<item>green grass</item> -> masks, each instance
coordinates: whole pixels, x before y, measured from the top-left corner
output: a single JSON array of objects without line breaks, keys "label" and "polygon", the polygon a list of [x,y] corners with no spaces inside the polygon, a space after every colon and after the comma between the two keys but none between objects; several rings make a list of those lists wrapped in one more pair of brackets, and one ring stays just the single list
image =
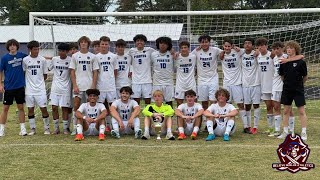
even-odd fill
[{"label": "green grass", "polygon": [[[96,137],[88,137],[82,142],[75,142],[70,135],[52,135],[46,136],[42,134],[42,120],[37,120],[38,134],[34,136],[18,137],[19,125],[15,117],[15,108],[12,106],[6,129],[6,136],[0,139],[0,179],[250,179],[278,179],[282,178],[305,179],[317,179],[319,172],[318,168],[320,153],[318,116],[308,116],[308,144],[311,150],[308,162],[314,163],[316,168],[309,171],[292,174],[288,172],[280,172],[271,168],[272,163],[280,162],[275,151],[282,140],[268,137],[261,132],[266,129],[266,121],[263,114],[260,123],[260,131],[257,135],[242,134],[242,123],[237,119],[237,131],[231,138],[231,142],[224,142],[221,137],[211,142],[205,142],[206,133],[200,134],[198,140],[169,141],[165,140],[158,142],[153,139],[146,141],[134,139],[133,136],[123,136],[120,140],[108,136],[105,142],[99,142]],[[301,131],[299,121],[296,117],[296,133]],[[309,109],[307,114],[316,114],[317,109]]]}]

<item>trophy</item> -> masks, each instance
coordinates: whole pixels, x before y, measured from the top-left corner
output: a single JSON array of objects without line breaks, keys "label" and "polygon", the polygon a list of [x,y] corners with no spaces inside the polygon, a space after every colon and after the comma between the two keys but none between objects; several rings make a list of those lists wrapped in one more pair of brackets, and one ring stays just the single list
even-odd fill
[{"label": "trophy", "polygon": [[161,135],[161,131],[162,123],[158,122],[154,122],[155,131],[157,135],[157,139],[156,137],[157,140],[161,140],[160,133]]}]

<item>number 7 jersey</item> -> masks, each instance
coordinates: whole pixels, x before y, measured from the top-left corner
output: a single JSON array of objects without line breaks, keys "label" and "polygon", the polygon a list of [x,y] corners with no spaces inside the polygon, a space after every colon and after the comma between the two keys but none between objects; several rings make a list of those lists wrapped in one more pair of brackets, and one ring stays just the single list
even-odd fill
[{"label": "number 7 jersey", "polygon": [[56,57],[53,57],[48,67],[48,69],[53,71],[53,77],[51,89],[51,93],[54,93],[58,95],[63,95],[70,94],[71,92],[71,82],[69,70],[70,60],[71,62],[71,57],[67,56],[66,59],[62,59],[58,56],[54,56]]}]

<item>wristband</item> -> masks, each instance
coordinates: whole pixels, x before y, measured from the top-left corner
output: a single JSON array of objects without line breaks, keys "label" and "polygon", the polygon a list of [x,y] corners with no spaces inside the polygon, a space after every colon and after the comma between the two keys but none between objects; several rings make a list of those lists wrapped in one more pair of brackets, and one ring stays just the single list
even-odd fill
[{"label": "wristband", "polygon": [[85,117],[84,115],[82,119],[85,120],[86,119],[86,115]]}]

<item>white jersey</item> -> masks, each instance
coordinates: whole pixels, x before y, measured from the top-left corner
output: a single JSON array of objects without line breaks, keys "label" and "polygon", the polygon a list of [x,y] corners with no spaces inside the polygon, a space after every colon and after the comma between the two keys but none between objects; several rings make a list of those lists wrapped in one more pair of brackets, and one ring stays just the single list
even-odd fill
[{"label": "white jersey", "polygon": [[174,64],[172,56],[170,52],[168,50],[167,52],[163,54],[158,51],[154,52],[153,52],[151,56],[151,60],[153,72],[153,85],[172,85],[174,84],[173,80],[174,68]]},{"label": "white jersey", "polygon": [[206,52],[202,49],[198,51],[196,49],[192,51],[192,54],[195,54],[197,58],[197,81],[198,85],[211,85],[214,81],[215,83],[215,79],[218,79],[217,66],[218,57],[219,55],[222,51],[221,49],[214,47],[209,47],[208,52],[207,50]]},{"label": "white jersey", "polygon": [[101,103],[96,103],[96,105],[95,106],[91,106],[89,102],[85,103],[82,103],[78,110],[76,110],[82,113],[82,115],[87,116],[93,119],[95,119],[100,115],[102,111],[106,109],[104,105]]},{"label": "white jersey", "polygon": [[28,95],[46,95],[46,90],[45,85],[44,74],[47,74],[48,70],[47,65],[45,58],[39,55],[38,57],[34,58],[33,59],[30,55],[24,58],[23,59],[23,68],[25,71],[26,86],[25,90],[25,94]]},{"label": "white jersey", "polygon": [[109,51],[107,54],[104,54],[98,53],[96,56],[99,66],[99,71],[97,83],[97,89],[99,89],[101,91],[116,91],[115,79],[114,70],[118,68],[117,62],[115,56],[116,55]]},{"label": "white jersey", "polygon": [[178,109],[186,116],[194,116],[198,111],[203,109],[202,105],[198,103],[194,103],[194,105],[190,107],[186,104],[188,103],[182,103],[184,104],[180,104],[177,108]]},{"label": "white jersey", "polygon": [[181,54],[179,54],[178,58],[177,58],[175,63],[176,63],[177,70],[176,75],[176,91],[186,91],[192,89],[196,89],[195,73],[196,57],[194,54],[189,54],[189,56],[185,57],[181,56]]},{"label": "white jersey", "polygon": [[265,55],[261,55],[261,53],[259,54],[257,58],[259,66],[260,66],[261,74],[261,92],[264,93],[272,93],[272,85],[274,73],[274,68],[273,61],[270,56],[272,52],[268,51]]},{"label": "white jersey", "polygon": [[99,69],[99,66],[96,57],[93,53],[89,52],[85,54],[84,54],[79,51],[72,55],[72,57],[71,62],[69,68],[70,69],[74,69],[75,71],[76,79],[76,83],[80,91],[85,91],[88,89],[90,89],[93,81],[93,71]]},{"label": "white jersey", "polygon": [[241,49],[242,69],[242,87],[249,87],[256,86],[261,84],[261,80],[259,66],[255,56],[254,55],[255,51],[253,49],[250,54],[247,54],[244,49]]},{"label": "white jersey", "polygon": [[54,93],[58,95],[66,95],[66,94],[70,95],[71,93],[71,82],[69,70],[69,66],[71,61],[71,57],[67,56],[66,59],[62,59],[58,56],[54,56],[56,57],[53,57],[48,67],[48,69],[53,71],[53,78],[51,88],[51,93]]},{"label": "white jersey", "polygon": [[274,66],[274,73],[273,80],[272,91],[282,91],[283,87],[283,82],[280,75],[279,74],[280,63],[279,62],[279,58],[285,58],[289,57],[285,54],[284,54],[281,56],[280,57],[276,56],[273,58]]},{"label": "white jersey", "polygon": [[145,48],[141,51],[140,51],[136,48],[131,48],[129,51],[129,55],[131,55],[132,59],[132,84],[141,84],[152,83],[151,72],[151,54],[155,51],[157,51],[155,49],[148,47],[143,47]]},{"label": "white jersey", "polygon": [[120,116],[123,121],[128,121],[131,115],[134,110],[135,107],[139,106],[138,104],[135,100],[129,99],[127,103],[124,103],[120,100],[122,99],[117,99],[119,100],[114,101],[111,106],[115,107]]},{"label": "white jersey", "polygon": [[130,67],[132,59],[130,55],[126,54],[122,56],[116,55],[116,58],[115,56],[118,65],[118,69],[116,79],[116,88],[120,88],[126,86],[131,86],[131,78],[128,77],[128,75],[130,71]]},{"label": "white jersey", "polygon": [[241,61],[241,57],[240,59],[241,52],[236,52],[233,48],[229,54],[224,54],[224,58],[221,63],[222,63],[222,68],[224,76],[223,83],[224,86],[236,85],[240,85],[242,84]]},{"label": "white jersey", "polygon": [[[217,104],[219,103],[214,103],[216,104],[211,104],[207,110],[211,112],[213,114],[217,114],[224,115],[236,109],[232,104],[226,103],[227,104],[223,107],[221,107]],[[216,122],[218,122],[218,125],[222,125],[226,124],[228,119],[226,118],[215,118]]]}]

